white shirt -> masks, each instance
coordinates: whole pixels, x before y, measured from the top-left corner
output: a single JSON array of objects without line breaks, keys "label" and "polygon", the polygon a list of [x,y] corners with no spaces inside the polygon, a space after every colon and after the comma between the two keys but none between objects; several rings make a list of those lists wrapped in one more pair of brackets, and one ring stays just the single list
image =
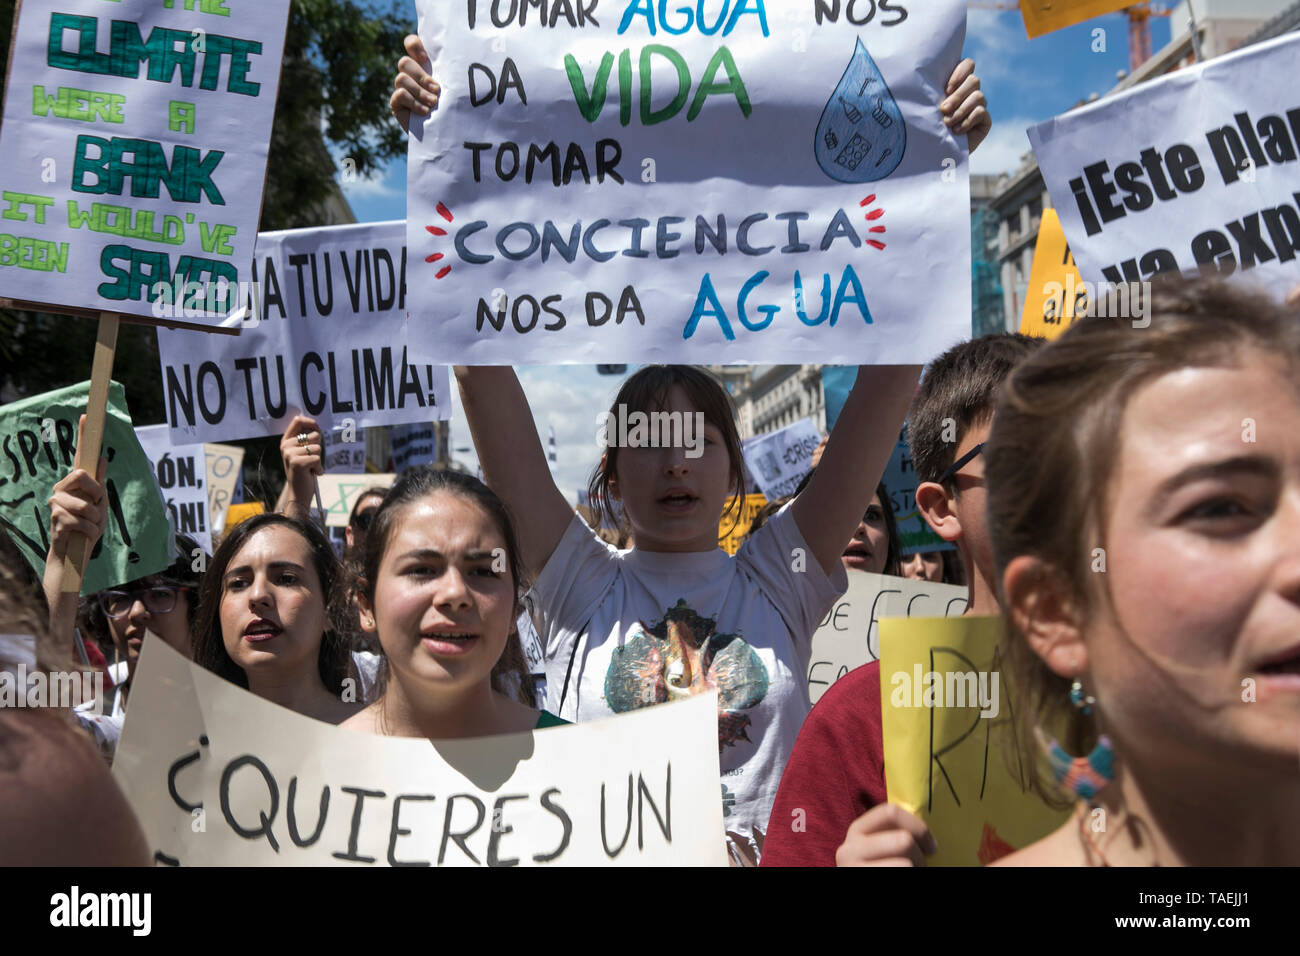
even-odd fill
[{"label": "white shirt", "polygon": [[726,828],[753,842],[755,828],[765,833],[780,777],[810,705],[806,681],[813,632],[836,598],[847,589],[847,575],[839,564],[829,578],[810,552],[787,505],[732,557],[721,550],[687,553],[619,552],[604,543],[576,515],[535,583],[536,622],[544,644],[547,679],[547,710],[573,722],[596,719],[711,689],[719,691],[719,744],[722,778],[720,789]]}]

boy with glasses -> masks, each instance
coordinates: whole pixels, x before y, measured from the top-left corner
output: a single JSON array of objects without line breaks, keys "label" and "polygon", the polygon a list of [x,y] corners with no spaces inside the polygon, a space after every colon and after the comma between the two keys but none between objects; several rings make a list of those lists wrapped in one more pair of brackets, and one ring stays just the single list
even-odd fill
[{"label": "boy with glasses", "polygon": [[[817,866],[921,863],[925,854],[933,851],[933,840],[922,820],[887,801],[884,768],[879,661],[855,669],[828,689],[805,721],[781,781],[769,823],[762,866]],[[909,448],[918,480],[916,504],[935,533],[955,544],[969,573],[968,615],[999,614],[994,565],[985,512],[986,497],[980,453],[990,429],[999,388],[1017,364],[1044,341],[1005,332],[953,346],[928,366],[907,417]]]}]

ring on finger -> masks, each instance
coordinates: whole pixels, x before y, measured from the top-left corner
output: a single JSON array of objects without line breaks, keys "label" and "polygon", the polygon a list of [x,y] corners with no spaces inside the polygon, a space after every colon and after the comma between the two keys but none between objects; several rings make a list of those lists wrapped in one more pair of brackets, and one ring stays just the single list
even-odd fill
[{"label": "ring on finger", "polygon": [[309,441],[308,433],[304,432],[298,434],[297,438],[297,442],[300,447],[305,447],[308,445]]}]

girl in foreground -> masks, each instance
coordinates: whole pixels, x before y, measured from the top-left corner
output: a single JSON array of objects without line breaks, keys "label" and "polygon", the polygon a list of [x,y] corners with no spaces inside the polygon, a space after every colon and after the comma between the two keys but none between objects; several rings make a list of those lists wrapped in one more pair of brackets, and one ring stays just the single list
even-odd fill
[{"label": "girl in foreground", "polygon": [[438,740],[523,732],[566,723],[523,702],[529,680],[514,624],[520,610],[521,578],[514,528],[503,503],[476,478],[421,466],[404,472],[379,508],[366,539],[361,580],[357,588],[362,629],[379,637],[389,664],[388,680],[379,699],[342,726],[372,733]]},{"label": "girl in foreground", "polygon": [[[1121,320],[1085,319],[1016,370],[1004,393],[985,454],[994,555],[1002,582],[1009,642],[1029,747],[1037,736],[1051,757],[1038,763],[1037,787],[1060,797],[1050,777],[1062,778],[1078,813],[1057,831],[1002,861],[1012,865],[1263,865],[1300,863],[1298,744],[1300,737],[1300,325],[1275,304],[1221,283],[1199,280],[1167,285],[1151,297],[1148,329]],[[1046,738],[1045,727],[1066,729],[1059,744]]]},{"label": "girl in foreground", "polygon": [[312,718],[336,725],[358,710],[355,668],[331,618],[331,598],[339,593],[341,567],[329,543],[314,524],[284,515],[263,513],[238,524],[226,535],[203,577],[193,640],[194,660],[224,678],[268,700]]}]

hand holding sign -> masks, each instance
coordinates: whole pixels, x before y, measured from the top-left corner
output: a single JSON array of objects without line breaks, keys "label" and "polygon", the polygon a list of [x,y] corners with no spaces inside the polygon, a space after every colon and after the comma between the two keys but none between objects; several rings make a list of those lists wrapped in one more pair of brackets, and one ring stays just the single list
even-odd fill
[{"label": "hand holding sign", "polygon": [[315,490],[315,477],[325,474],[321,459],[323,440],[315,419],[304,415],[297,415],[290,423],[281,440],[280,447],[289,493],[285,508],[298,507],[297,513],[304,514],[310,509],[310,503]]},{"label": "hand holding sign", "polygon": [[960,61],[946,85],[947,98],[939,104],[946,126],[956,135],[968,135],[968,152],[973,153],[990,132],[992,123],[987,108],[987,101],[980,89],[980,79],[974,74],[975,64],[971,58]]},{"label": "hand holding sign", "polygon": [[936,852],[937,844],[925,822],[895,803],[884,803],[872,808],[853,822],[847,831],[844,842],[836,852],[836,866],[925,866],[925,857]]},{"label": "hand holding sign", "polygon": [[412,34],[404,37],[404,47],[409,55],[400,59],[398,64],[399,72],[395,80],[395,92],[390,98],[390,109],[404,131],[409,131],[410,119],[412,111],[427,117],[437,106],[441,87],[430,75],[431,60],[418,35]]},{"label": "hand holding sign", "polygon": [[[104,485],[109,459],[101,456],[98,462],[97,473],[94,479],[82,468],[75,468],[54,485],[53,493],[48,500],[50,508],[50,545],[47,560],[47,571],[53,566],[61,567],[73,534],[86,537],[88,549],[92,549],[105,530],[108,514]],[[78,448],[82,445],[85,435],[86,415],[81,415],[78,426]]]}]

